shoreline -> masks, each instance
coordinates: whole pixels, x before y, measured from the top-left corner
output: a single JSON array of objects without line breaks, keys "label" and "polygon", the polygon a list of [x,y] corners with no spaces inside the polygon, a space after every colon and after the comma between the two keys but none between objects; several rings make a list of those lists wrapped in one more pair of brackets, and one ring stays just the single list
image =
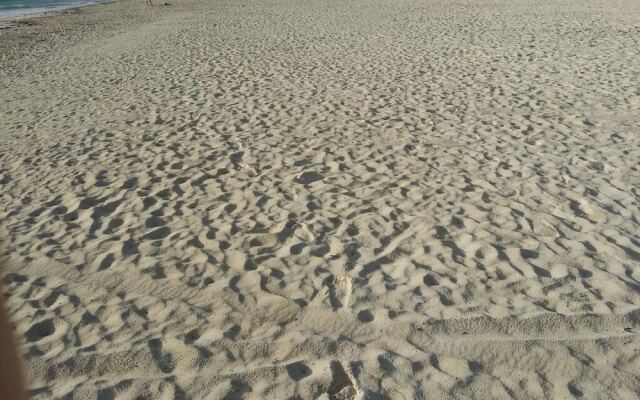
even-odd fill
[{"label": "shoreline", "polygon": [[0,23],[9,21],[22,20],[28,18],[36,18],[53,15],[67,10],[84,8],[104,4],[115,2],[117,0],[106,0],[102,1],[96,0],[98,1],[93,1],[74,4],[63,5],[48,7],[44,7],[24,8],[8,10],[6,12],[0,12]]},{"label": "shoreline", "polygon": [[109,1],[99,1],[75,7],[69,7],[39,13],[0,17],[0,62],[7,76],[19,77],[28,75],[31,69],[56,57],[57,51],[67,51],[72,46],[85,46],[120,32],[138,29],[150,22],[183,11],[181,6],[163,7],[148,7],[136,0],[113,0]]}]

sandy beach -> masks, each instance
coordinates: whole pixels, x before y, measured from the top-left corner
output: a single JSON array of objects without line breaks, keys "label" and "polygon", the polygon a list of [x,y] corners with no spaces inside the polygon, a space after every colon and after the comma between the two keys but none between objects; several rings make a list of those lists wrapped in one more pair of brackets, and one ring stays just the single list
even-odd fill
[{"label": "sandy beach", "polygon": [[391,399],[638,399],[640,393],[640,2],[634,0],[593,1],[269,0],[166,0],[147,8],[142,0],[124,0],[42,16],[0,20],[0,231],[8,306],[22,349],[32,399]]}]

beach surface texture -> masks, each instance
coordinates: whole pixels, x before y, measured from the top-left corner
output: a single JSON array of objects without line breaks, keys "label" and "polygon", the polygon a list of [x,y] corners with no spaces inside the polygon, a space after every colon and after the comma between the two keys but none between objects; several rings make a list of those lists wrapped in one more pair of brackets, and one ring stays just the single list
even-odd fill
[{"label": "beach surface texture", "polygon": [[585,1],[277,0],[157,0],[151,8],[142,0],[125,0],[41,16],[0,21],[0,233],[9,310],[21,343],[32,399],[565,399],[638,399],[640,393],[640,4],[637,0]]}]

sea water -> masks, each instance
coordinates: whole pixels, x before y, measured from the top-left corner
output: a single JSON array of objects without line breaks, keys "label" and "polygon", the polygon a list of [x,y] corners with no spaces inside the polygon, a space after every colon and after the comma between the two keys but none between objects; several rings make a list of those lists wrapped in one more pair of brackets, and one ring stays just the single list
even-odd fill
[{"label": "sea water", "polygon": [[0,17],[44,12],[83,5],[99,3],[104,1],[94,0],[0,0]]}]

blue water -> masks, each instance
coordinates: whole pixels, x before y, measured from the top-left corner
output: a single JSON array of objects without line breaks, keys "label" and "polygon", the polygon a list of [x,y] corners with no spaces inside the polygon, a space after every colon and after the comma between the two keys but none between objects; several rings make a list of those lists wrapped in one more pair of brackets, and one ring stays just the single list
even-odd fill
[{"label": "blue water", "polygon": [[93,4],[104,1],[96,0],[0,0],[0,16],[9,16],[43,12],[89,4]]}]

